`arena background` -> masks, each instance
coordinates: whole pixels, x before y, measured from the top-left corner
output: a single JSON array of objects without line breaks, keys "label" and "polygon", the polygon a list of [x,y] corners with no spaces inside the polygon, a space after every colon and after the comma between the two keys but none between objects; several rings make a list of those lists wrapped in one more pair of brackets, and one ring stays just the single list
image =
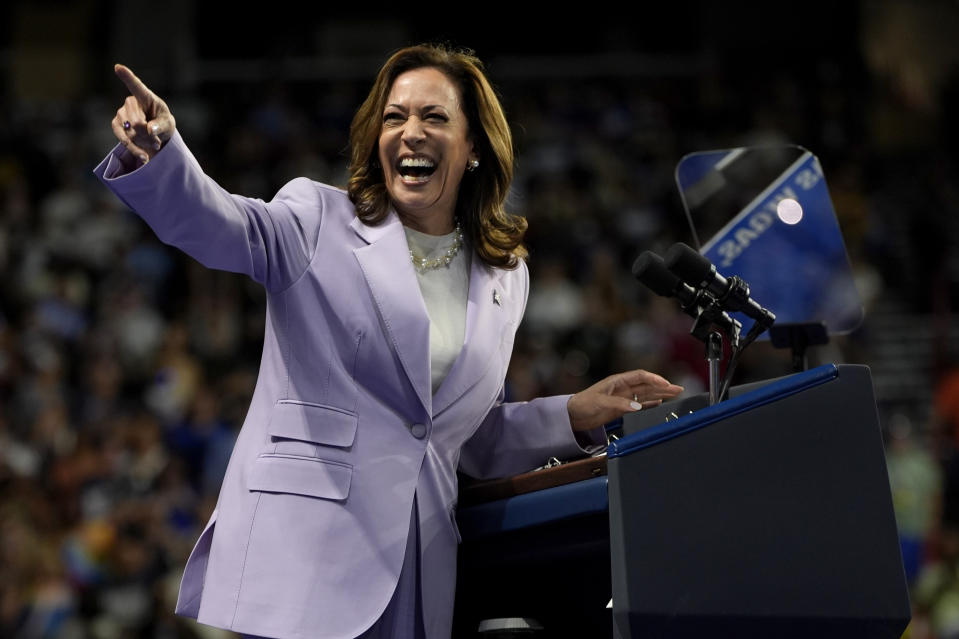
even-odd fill
[{"label": "arena background", "polygon": [[[264,294],[244,276],[212,272],[163,245],[93,177],[92,169],[114,144],[109,122],[126,93],[111,69],[123,61],[171,105],[182,134],[208,173],[231,191],[269,199],[282,184],[299,175],[342,186],[349,121],[385,57],[398,47],[426,40],[475,48],[503,100],[515,137],[518,164],[510,208],[528,217],[532,292],[508,379],[512,399],[573,392],[616,370],[644,366],[697,391],[705,384],[703,351],[674,302],[649,295],[629,274],[637,254],[690,239],[672,174],[678,160],[691,151],[770,143],[801,143],[820,157],[866,310],[864,326],[811,353],[813,362],[863,363],[872,368],[914,608],[913,637],[948,637],[959,631],[955,449],[959,431],[959,331],[952,315],[959,293],[959,155],[959,2],[639,3],[627,14],[602,6],[520,8],[489,3],[366,5],[360,11],[273,1],[249,10],[221,3],[180,0],[158,3],[53,0],[5,3],[0,10],[0,597],[0,636],[30,638],[231,637],[171,615],[180,570],[208,513],[255,381],[263,327]],[[789,354],[756,343],[740,366],[738,380],[762,379],[788,372]]]}]

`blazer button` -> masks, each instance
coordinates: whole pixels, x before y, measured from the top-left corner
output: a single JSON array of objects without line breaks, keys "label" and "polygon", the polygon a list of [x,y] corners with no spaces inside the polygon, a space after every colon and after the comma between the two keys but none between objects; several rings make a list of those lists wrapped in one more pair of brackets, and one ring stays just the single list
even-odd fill
[{"label": "blazer button", "polygon": [[418,439],[422,439],[426,435],[427,429],[426,425],[421,423],[414,423],[410,425],[410,431],[413,436]]}]

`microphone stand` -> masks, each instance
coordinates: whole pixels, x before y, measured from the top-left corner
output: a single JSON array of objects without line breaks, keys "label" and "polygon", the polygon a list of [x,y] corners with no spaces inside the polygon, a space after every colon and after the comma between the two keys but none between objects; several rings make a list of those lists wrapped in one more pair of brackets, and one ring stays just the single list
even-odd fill
[{"label": "microphone stand", "polygon": [[713,405],[720,401],[720,361],[723,350],[723,341],[722,334],[718,331],[714,330],[709,333],[706,343],[706,357],[708,365],[709,381],[709,405]]},{"label": "microphone stand", "polygon": [[[722,400],[726,390],[721,382],[720,364],[723,352],[723,341],[724,335],[729,340],[733,353],[739,348],[739,344],[741,325],[739,321],[731,318],[724,312],[719,302],[707,295],[699,295],[696,300],[701,303],[704,299],[709,301],[705,304],[697,307],[697,312],[690,334],[704,343],[709,376],[709,405],[713,405]],[[683,308],[688,312],[693,309]]]},{"label": "microphone stand", "polygon": [[[763,332],[771,327],[775,320],[775,315],[763,309],[745,338],[740,342],[741,323],[723,313],[723,308],[739,310],[745,308],[749,299],[749,288],[747,283],[736,275],[728,279],[729,287],[724,295],[714,298],[701,290],[696,300],[710,300],[702,308],[695,322],[691,333],[706,344],[706,357],[709,369],[709,404],[711,405],[727,399],[732,377],[742,352]],[[730,339],[731,355],[721,382],[719,361],[722,353],[722,338],[724,333]]]},{"label": "microphone stand", "polygon": [[738,348],[733,349],[723,382],[719,400],[725,399],[727,397],[735,368],[741,354],[761,333],[770,328],[775,318],[773,318],[762,321],[756,320],[747,335]]}]

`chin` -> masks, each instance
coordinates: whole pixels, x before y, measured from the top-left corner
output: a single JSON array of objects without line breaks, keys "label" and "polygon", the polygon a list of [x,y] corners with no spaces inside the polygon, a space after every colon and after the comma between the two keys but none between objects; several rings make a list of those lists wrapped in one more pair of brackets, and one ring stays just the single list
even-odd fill
[{"label": "chin", "polygon": [[428,214],[431,209],[441,209],[442,193],[437,193],[431,190],[425,190],[411,193],[409,187],[402,185],[390,194],[393,205],[397,210],[401,210],[410,214],[419,215]]}]

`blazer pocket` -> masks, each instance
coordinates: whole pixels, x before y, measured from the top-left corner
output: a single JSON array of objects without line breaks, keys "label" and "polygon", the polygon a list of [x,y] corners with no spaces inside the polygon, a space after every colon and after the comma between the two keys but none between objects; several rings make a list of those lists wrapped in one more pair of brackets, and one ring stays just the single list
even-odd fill
[{"label": "blazer pocket", "polygon": [[279,400],[273,409],[268,431],[272,436],[346,448],[353,444],[357,426],[357,415],[353,412],[330,406],[294,400]]},{"label": "blazer pocket", "polygon": [[261,454],[255,461],[249,477],[249,489],[253,491],[294,494],[333,500],[345,500],[349,493],[353,468],[347,464],[310,457],[305,457],[269,454]]}]

